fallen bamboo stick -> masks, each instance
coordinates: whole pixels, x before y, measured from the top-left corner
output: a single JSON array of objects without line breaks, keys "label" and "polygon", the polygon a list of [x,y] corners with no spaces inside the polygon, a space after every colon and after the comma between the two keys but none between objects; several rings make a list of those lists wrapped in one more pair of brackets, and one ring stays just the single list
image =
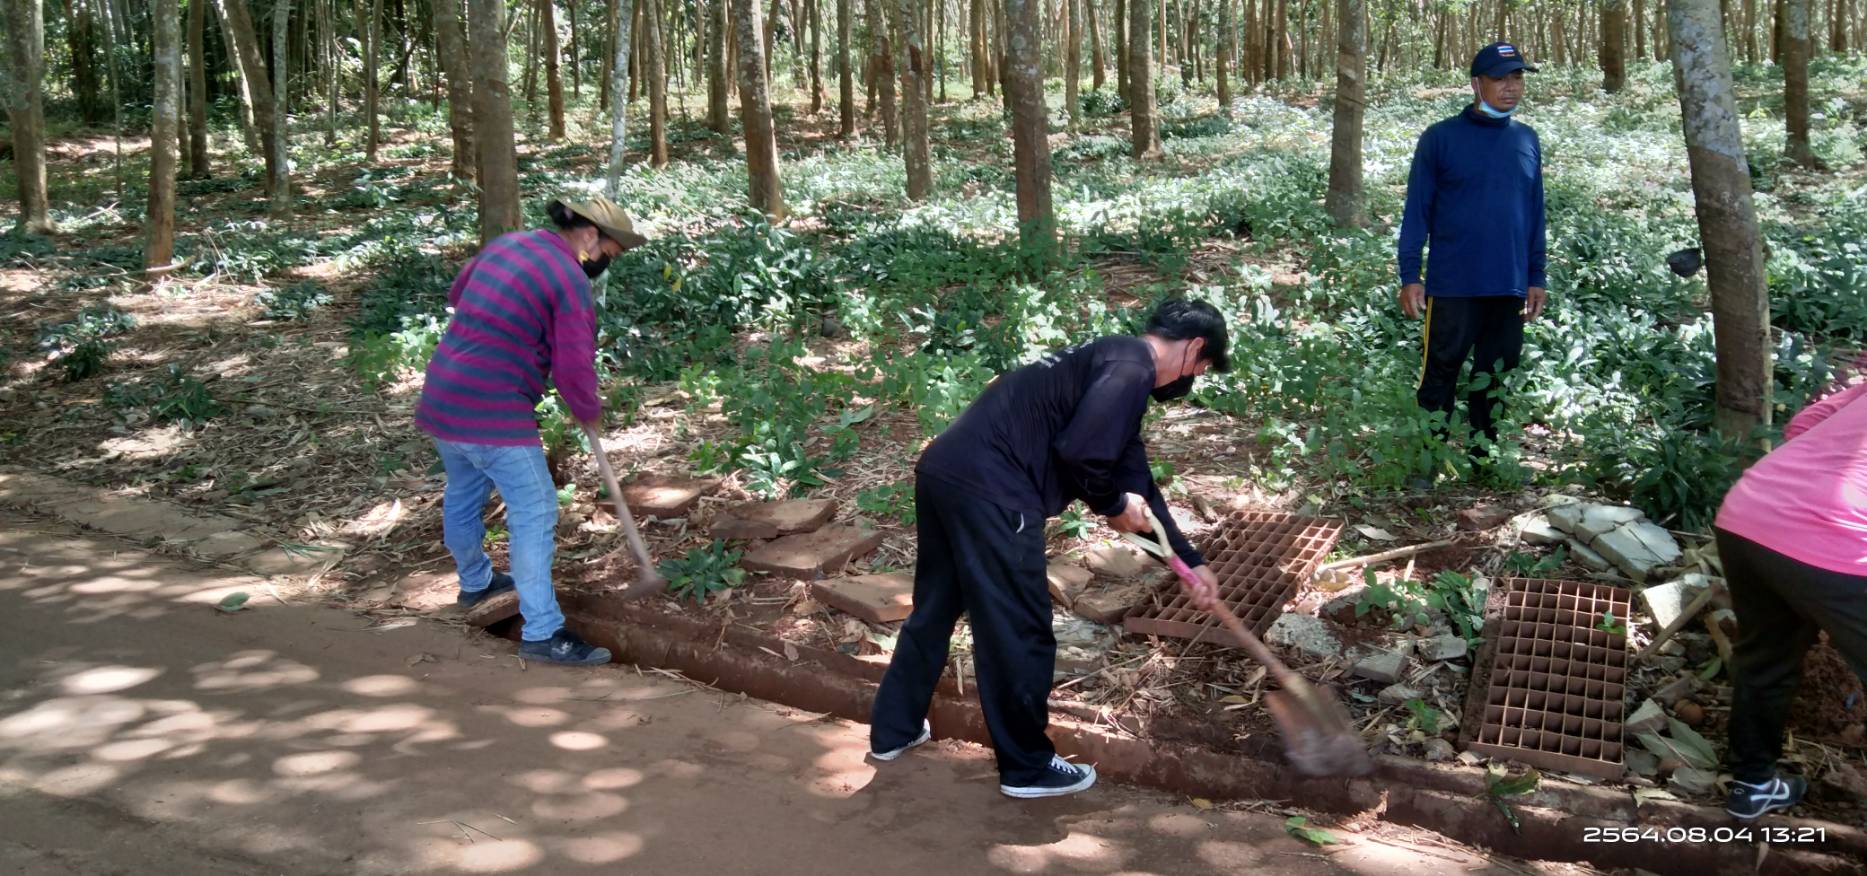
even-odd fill
[{"label": "fallen bamboo stick", "polygon": [[1411,556],[1440,548],[1452,546],[1455,542],[1443,540],[1392,549],[1374,554],[1340,560],[1321,565],[1316,570],[1316,574],[1339,569],[1353,568],[1375,564]]}]

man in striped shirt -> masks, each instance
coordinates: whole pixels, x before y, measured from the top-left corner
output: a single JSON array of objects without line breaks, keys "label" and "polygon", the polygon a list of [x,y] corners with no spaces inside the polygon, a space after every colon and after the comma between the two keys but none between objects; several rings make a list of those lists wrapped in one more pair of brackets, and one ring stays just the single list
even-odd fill
[{"label": "man in striped shirt", "polygon": [[[506,234],[492,241],[464,266],[448,293],[453,317],[427,368],[415,422],[434,439],[448,478],[443,498],[444,540],[456,563],[460,581],[459,605],[470,607],[495,594],[516,588],[523,620],[521,655],[571,666],[608,663],[610,652],[585,643],[567,629],[553,592],[551,576],[558,503],[533,414],[550,381],[579,423],[598,424],[601,414],[594,364],[595,318],[589,285],[615,255],[644,243],[625,212],[606,198],[583,202],[552,202],[546,210],[554,227]],[[505,501],[512,574],[495,572],[484,550],[484,505],[495,487]]]}]

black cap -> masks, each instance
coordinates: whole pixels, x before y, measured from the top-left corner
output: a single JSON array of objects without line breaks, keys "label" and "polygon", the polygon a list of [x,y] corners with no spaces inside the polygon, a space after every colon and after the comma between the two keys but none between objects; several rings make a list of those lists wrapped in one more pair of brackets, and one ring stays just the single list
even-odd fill
[{"label": "black cap", "polygon": [[1494,78],[1500,78],[1514,71],[1523,70],[1530,72],[1538,72],[1538,68],[1525,62],[1520,51],[1512,44],[1504,42],[1496,42],[1478,50],[1471,63],[1470,75],[1475,77],[1481,75]]}]

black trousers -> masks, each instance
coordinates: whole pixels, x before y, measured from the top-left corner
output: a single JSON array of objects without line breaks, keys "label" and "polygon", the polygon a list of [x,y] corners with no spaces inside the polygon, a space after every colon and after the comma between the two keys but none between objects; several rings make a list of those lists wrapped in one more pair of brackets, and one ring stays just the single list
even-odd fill
[{"label": "black trousers", "polygon": [[873,750],[884,751],[905,745],[918,735],[947,660],[950,637],[961,612],[968,614],[973,641],[978,693],[1004,785],[1030,784],[1043,774],[1055,751],[1045,732],[1056,651],[1046,573],[1044,520],[971,498],[931,478],[919,478],[916,485],[918,553],[911,615],[904,623],[873,707],[871,738]]},{"label": "black trousers", "polygon": [[1474,357],[1473,377],[1492,375],[1484,387],[1471,390],[1468,396],[1469,417],[1473,433],[1483,433],[1494,442],[1497,438],[1495,415],[1503,406],[1496,380],[1519,365],[1523,343],[1523,299],[1511,295],[1462,298],[1428,297],[1425,318],[1422,365],[1416,398],[1420,406],[1430,411],[1444,411],[1448,425],[1453,418],[1459,372],[1468,357]]},{"label": "black trousers", "polygon": [[1867,576],[1848,575],[1811,566],[1719,529],[1715,536],[1739,626],[1739,636],[1733,647],[1733,705],[1729,724],[1730,768],[1735,779],[1758,784],[1774,776],[1790,708],[1800,682],[1805,654],[1823,630],[1828,633],[1830,644],[1841,653],[1855,673],[1867,681]]}]

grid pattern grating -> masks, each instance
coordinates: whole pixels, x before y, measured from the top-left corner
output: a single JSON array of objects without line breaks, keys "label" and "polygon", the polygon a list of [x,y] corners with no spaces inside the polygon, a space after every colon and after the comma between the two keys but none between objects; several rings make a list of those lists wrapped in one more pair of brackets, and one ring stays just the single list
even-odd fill
[{"label": "grid pattern grating", "polygon": [[[1309,578],[1340,536],[1342,523],[1279,512],[1250,510],[1233,512],[1213,527],[1198,545],[1219,582],[1220,597],[1249,629],[1262,636],[1282,611],[1284,605]],[[1136,608],[1122,623],[1128,632],[1238,644],[1211,615],[1192,606],[1177,586],[1156,593],[1148,604]]]},{"label": "grid pattern grating", "polygon": [[1504,578],[1492,592],[1486,634],[1491,656],[1482,664],[1490,670],[1482,701],[1472,705],[1481,711],[1477,728],[1466,746],[1475,752],[1550,769],[1614,779],[1621,777],[1628,658],[1626,636],[1598,628],[1608,611],[1622,624],[1629,615],[1631,596],[1626,589],[1585,582]]}]

